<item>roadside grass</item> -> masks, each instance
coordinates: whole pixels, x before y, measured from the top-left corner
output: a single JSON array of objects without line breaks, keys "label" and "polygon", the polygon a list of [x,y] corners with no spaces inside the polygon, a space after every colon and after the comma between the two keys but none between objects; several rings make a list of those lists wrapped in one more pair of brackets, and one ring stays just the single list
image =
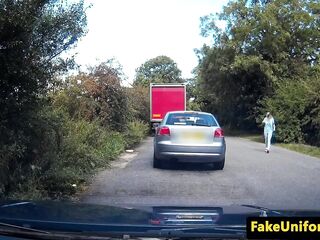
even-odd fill
[{"label": "roadside grass", "polygon": [[[317,147],[303,144],[295,143],[276,143],[275,146],[278,146],[283,148],[311,156],[315,157],[320,158],[320,147]],[[240,134],[238,137],[244,138],[255,142],[262,143],[264,142],[263,137],[262,135],[254,134]]]},{"label": "roadside grass", "polygon": [[256,142],[260,143],[264,143],[264,140],[262,135],[243,135],[239,137],[243,138]]},{"label": "roadside grass", "polygon": [[277,144],[275,145],[278,146],[294,151],[305,154],[311,156],[315,157],[320,158],[320,148],[318,147],[302,144],[295,144],[297,143],[291,144],[293,143],[288,144],[282,143]]},{"label": "roadside grass", "polygon": [[227,128],[228,127],[224,128],[224,132],[226,136],[237,137],[243,138],[256,142],[262,143],[264,142],[263,135],[256,132],[254,132],[250,133],[238,130],[233,130],[235,129],[230,130],[231,129]]}]

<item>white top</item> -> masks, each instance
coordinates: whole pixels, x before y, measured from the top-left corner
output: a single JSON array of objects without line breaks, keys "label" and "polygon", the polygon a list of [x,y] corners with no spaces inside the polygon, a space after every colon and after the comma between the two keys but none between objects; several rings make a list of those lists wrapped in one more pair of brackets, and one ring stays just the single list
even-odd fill
[{"label": "white top", "polygon": [[269,118],[265,117],[263,121],[264,125],[264,131],[268,132],[272,132],[275,131],[275,126],[274,119],[273,117]]}]

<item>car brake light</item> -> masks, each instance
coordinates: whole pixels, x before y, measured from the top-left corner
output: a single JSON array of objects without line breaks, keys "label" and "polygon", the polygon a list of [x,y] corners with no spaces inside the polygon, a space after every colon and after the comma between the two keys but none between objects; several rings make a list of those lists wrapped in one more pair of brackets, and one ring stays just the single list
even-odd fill
[{"label": "car brake light", "polygon": [[170,129],[168,127],[164,126],[165,127],[161,127],[158,132],[158,135],[166,135],[170,136]]},{"label": "car brake light", "polygon": [[151,219],[150,222],[150,224],[157,225],[161,224],[161,221],[158,219]]},{"label": "car brake light", "polygon": [[222,129],[221,128],[217,128],[214,133],[214,137],[221,138],[219,137],[224,137],[224,133]]}]

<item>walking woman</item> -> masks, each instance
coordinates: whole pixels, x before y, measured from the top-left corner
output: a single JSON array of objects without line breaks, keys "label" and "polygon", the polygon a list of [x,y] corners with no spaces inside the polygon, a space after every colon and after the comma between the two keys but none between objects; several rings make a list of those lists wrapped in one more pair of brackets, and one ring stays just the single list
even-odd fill
[{"label": "walking woman", "polygon": [[271,144],[271,140],[273,133],[275,130],[275,124],[274,119],[270,113],[271,112],[267,112],[266,117],[264,119],[262,123],[264,124],[264,135],[266,147],[265,152],[268,153],[269,153]]}]

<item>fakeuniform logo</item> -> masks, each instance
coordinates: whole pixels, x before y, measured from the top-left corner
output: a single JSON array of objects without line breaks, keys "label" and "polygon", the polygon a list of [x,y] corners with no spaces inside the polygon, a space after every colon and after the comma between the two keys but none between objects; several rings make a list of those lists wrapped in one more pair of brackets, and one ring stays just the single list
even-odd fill
[{"label": "fakeuniform logo", "polygon": [[247,232],[247,238],[250,239],[313,239],[320,239],[320,217],[248,217],[247,220],[247,226],[246,224]]}]

